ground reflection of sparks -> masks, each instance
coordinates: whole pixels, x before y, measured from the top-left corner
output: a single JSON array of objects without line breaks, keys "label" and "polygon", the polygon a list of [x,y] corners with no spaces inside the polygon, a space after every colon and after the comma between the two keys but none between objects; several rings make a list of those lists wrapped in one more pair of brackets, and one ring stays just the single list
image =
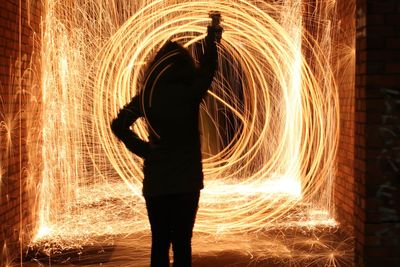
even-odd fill
[{"label": "ground reflection of sparks", "polygon": [[[299,267],[304,259],[318,260],[319,256],[330,263],[325,266],[336,266],[339,258],[345,258],[340,249],[330,248],[328,241],[314,239],[291,229],[335,229],[336,223],[332,218],[331,200],[338,132],[338,115],[337,90],[330,65],[330,41],[332,30],[328,18],[314,21],[318,27],[318,35],[313,40],[304,28],[303,4],[301,0],[267,1],[222,0],[192,1],[157,0],[153,1],[72,0],[60,1],[47,0],[45,4],[44,30],[42,44],[42,111],[43,126],[40,134],[44,144],[36,144],[30,150],[41,151],[40,157],[31,157],[35,171],[41,170],[37,207],[38,218],[36,235],[32,244],[55,243],[62,248],[81,246],[98,242],[113,242],[109,237],[129,236],[125,242],[134,242],[132,236],[140,236],[149,230],[141,192],[141,161],[130,154],[111,134],[109,124],[119,108],[136,93],[149,57],[169,38],[177,39],[191,49],[191,44],[202,38],[210,20],[208,16],[210,8],[222,12],[224,31],[219,56],[221,62],[218,73],[201,113],[201,128],[203,135],[204,169],[206,179],[195,229],[197,244],[204,244],[211,236],[217,240],[215,250],[227,248],[224,244],[229,242],[229,249],[234,242],[240,252],[246,242],[236,242],[238,236],[251,243],[246,251],[257,261],[276,257]],[[147,133],[143,123],[134,128],[144,139]],[[334,2],[317,1],[326,9],[335,10]],[[314,61],[308,63],[303,54],[310,54]],[[194,249],[200,254],[205,252],[199,246]],[[280,237],[279,230],[292,242]],[[324,247],[319,255],[318,247]]]}]

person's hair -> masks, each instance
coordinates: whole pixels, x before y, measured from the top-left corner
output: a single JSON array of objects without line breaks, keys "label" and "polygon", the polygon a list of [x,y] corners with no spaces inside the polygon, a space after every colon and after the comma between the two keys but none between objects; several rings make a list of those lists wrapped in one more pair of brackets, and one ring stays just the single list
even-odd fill
[{"label": "person's hair", "polygon": [[159,50],[156,54],[153,59],[147,67],[144,73],[144,88],[163,86],[161,85],[168,82],[189,84],[193,81],[196,71],[195,63],[189,51],[176,42],[171,41],[167,41]]}]

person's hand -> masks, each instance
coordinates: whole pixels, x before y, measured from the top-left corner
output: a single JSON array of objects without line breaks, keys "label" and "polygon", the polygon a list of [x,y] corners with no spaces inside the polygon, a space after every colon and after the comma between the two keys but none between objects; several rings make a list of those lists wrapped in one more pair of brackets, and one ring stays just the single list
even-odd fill
[{"label": "person's hand", "polygon": [[223,28],[220,26],[208,26],[208,35],[215,41],[219,43],[221,43],[220,42],[222,38]]},{"label": "person's hand", "polygon": [[208,35],[215,41],[219,43],[221,43],[220,42],[222,38],[223,28],[221,25],[221,13],[218,11],[211,11],[209,14],[210,18],[212,19],[211,24],[212,25],[208,26]]}]

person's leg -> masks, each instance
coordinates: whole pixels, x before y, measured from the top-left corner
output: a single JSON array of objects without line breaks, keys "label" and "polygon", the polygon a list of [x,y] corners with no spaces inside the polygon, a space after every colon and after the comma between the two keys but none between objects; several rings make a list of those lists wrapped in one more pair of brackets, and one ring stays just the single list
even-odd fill
[{"label": "person's leg", "polygon": [[191,265],[192,258],[191,241],[193,228],[198,207],[200,192],[195,193],[183,194],[176,195],[173,201],[173,217],[171,218],[172,240],[173,249],[174,255],[174,267],[190,267]]},{"label": "person's leg", "polygon": [[151,227],[152,236],[151,257],[151,267],[169,267],[169,251],[171,239],[170,229],[168,221],[170,216],[169,214],[169,198],[164,196],[160,197],[146,197],[146,206]]}]

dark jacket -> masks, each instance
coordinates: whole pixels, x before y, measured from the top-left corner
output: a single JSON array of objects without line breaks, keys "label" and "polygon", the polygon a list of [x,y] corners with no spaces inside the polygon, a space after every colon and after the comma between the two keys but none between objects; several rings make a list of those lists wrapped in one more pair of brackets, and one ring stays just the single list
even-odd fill
[{"label": "dark jacket", "polygon": [[[199,59],[199,65],[195,66],[189,52],[175,43],[169,42],[160,50],[146,72],[143,88],[119,113],[117,118],[113,120],[111,127],[114,133],[126,146],[129,150],[144,159],[144,166],[143,195],[148,196],[179,193],[197,192],[203,188],[203,178],[200,135],[198,127],[199,123],[199,113],[200,103],[211,85],[217,65],[217,50],[215,41],[209,28],[207,37],[202,41],[204,50]],[[142,141],[129,127],[140,117],[145,117],[148,125],[149,135],[149,142]]]}]

